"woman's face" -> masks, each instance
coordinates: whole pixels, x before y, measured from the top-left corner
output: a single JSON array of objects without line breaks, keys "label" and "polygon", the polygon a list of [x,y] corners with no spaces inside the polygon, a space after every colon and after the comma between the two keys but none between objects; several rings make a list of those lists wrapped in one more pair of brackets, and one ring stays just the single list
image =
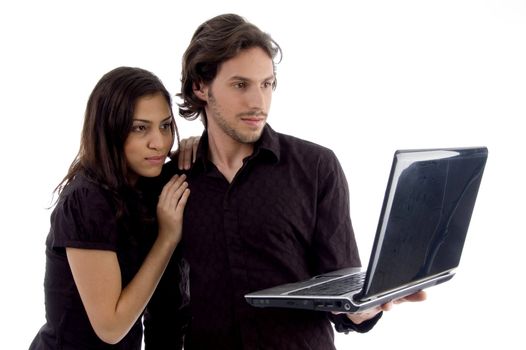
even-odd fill
[{"label": "woman's face", "polygon": [[162,167],[174,141],[174,136],[171,129],[172,117],[170,108],[164,96],[160,93],[152,95],[144,96],[138,99],[135,105],[132,128],[124,144],[124,151],[129,171],[129,178],[130,182],[135,183],[139,176],[146,177],[154,177],[160,174]]}]

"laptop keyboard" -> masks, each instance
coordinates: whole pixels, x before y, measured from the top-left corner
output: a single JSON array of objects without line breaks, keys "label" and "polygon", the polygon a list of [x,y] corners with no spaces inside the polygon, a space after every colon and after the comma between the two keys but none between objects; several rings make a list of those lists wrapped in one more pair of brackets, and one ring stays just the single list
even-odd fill
[{"label": "laptop keyboard", "polygon": [[293,292],[288,293],[288,295],[306,295],[313,296],[318,295],[323,296],[340,295],[348,293],[352,291],[358,290],[362,288],[364,282],[365,276],[365,272],[359,272],[361,273],[354,274],[335,280],[324,283],[319,284],[311,287],[307,287]]}]

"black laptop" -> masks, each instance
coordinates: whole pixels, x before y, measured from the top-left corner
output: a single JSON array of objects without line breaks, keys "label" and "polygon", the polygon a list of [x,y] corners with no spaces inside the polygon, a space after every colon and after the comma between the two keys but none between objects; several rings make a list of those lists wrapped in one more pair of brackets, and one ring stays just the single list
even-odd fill
[{"label": "black laptop", "polygon": [[460,260],[461,255],[488,154],[487,147],[471,147],[421,150],[399,150],[395,152],[375,238],[367,270],[359,268],[348,268],[320,275],[307,280],[278,286],[245,295],[247,302],[256,307],[276,307],[345,312],[358,312],[416,292],[449,280],[453,277]]}]

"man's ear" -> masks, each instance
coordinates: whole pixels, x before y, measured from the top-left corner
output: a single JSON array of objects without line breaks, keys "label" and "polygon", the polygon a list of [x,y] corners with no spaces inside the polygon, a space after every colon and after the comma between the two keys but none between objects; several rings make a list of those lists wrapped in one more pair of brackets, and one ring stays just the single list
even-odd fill
[{"label": "man's ear", "polygon": [[206,102],[207,102],[207,94],[205,91],[204,84],[200,83],[194,83],[193,86],[193,91],[196,96],[200,99]]}]

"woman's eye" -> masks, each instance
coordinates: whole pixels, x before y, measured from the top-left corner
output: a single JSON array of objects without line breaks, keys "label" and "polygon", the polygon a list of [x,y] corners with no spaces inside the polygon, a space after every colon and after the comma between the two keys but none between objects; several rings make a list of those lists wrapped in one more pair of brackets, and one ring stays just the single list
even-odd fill
[{"label": "woman's eye", "polygon": [[136,125],[132,127],[132,131],[135,132],[145,132],[147,129],[148,128],[144,125]]},{"label": "woman's eye", "polygon": [[161,125],[161,129],[164,130],[170,130],[171,128],[171,123],[165,123]]}]

